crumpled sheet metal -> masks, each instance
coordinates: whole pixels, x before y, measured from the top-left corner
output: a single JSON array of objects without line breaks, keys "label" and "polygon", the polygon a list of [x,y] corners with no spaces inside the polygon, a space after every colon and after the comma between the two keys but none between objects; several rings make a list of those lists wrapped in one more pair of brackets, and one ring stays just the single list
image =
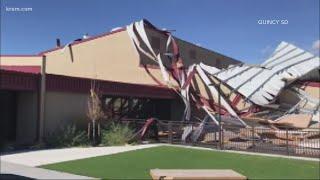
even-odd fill
[{"label": "crumpled sheet metal", "polygon": [[[156,54],[152,47],[151,43],[149,41],[146,33],[145,26],[149,25],[150,28],[156,28],[145,20],[133,23],[127,26],[127,30],[128,34],[134,45],[137,51],[139,51],[144,54],[151,59],[158,63],[162,76],[168,87],[171,87],[169,71],[163,64],[160,53]],[[183,119],[189,120],[191,116],[191,112],[189,94],[190,81],[195,73],[195,69],[199,73],[199,65],[191,65],[187,71],[176,68],[180,62],[181,58],[174,57],[178,59],[172,59],[172,68],[174,72],[171,74],[175,74],[177,76],[176,79],[180,85],[178,94],[182,99],[185,104],[185,110]],[[171,34],[166,31],[161,31],[163,30],[155,29],[164,34],[168,37],[166,45],[166,49],[168,50],[171,43],[172,43],[174,53],[177,49],[174,39]],[[232,115],[236,117],[245,125],[246,125],[238,116],[237,114],[228,103],[228,102],[223,99],[222,104],[230,113]],[[215,123],[219,123],[218,122],[213,115],[208,111],[208,107],[203,105],[202,108],[211,118]],[[214,96],[218,96],[217,91],[214,87],[210,87],[210,89],[214,94]],[[141,45],[143,42],[147,49],[142,49]],[[201,76],[204,81],[206,80],[205,73]],[[175,91],[177,90],[173,88]]]},{"label": "crumpled sheet metal", "polygon": [[282,41],[271,57],[259,66],[254,66],[244,65],[234,66],[226,70],[222,70],[202,64],[200,66],[208,73],[216,77],[243,95],[253,103],[263,106],[272,103],[279,94],[283,88],[299,78],[302,77],[313,70],[319,68],[319,57],[315,56],[310,53],[299,48],[291,44]]},{"label": "crumpled sheet metal", "polygon": [[[142,20],[138,22],[135,22],[127,26],[127,31],[129,36],[137,50],[144,54],[152,60],[153,60],[158,63],[162,76],[163,80],[165,81],[167,86],[174,89],[176,91],[172,84],[170,82],[170,76],[168,71],[164,65],[160,53],[156,54],[152,47],[151,42],[150,44],[145,28],[146,25],[152,26],[150,27],[155,28],[152,24],[145,20]],[[185,88],[180,91],[182,92],[177,92],[178,94],[182,99],[185,105],[185,110],[183,119],[189,120],[191,115],[190,108],[188,89],[188,87]],[[166,49],[168,50],[171,43],[175,43],[173,38],[168,32],[157,29],[158,31],[163,33],[167,35],[168,37],[166,45]],[[184,83],[186,78],[185,73],[183,73],[179,71],[178,73],[177,71],[177,78],[180,83],[181,87]],[[143,49],[141,46],[142,42],[147,48],[147,50]],[[138,40],[141,39],[142,41]]]},{"label": "crumpled sheet metal", "polygon": [[[320,67],[320,59],[312,54],[286,42],[281,42],[271,56],[261,65],[255,66],[243,64],[237,65],[233,65],[226,69],[219,69],[215,67],[209,66],[202,63],[192,65],[183,69],[177,68],[178,60],[181,61],[181,57],[176,57],[172,58],[172,65],[171,70],[164,66],[160,54],[155,54],[151,44],[148,39],[145,28],[147,26],[153,28],[167,36],[166,50],[168,50],[171,44],[174,46],[173,51],[177,53],[173,56],[179,55],[177,45],[169,32],[160,30],[156,28],[146,20],[130,24],[127,28],[128,34],[137,50],[144,54],[151,59],[158,63],[164,80],[169,88],[173,88],[179,95],[182,99],[185,105],[184,119],[189,120],[191,116],[190,97],[190,93],[189,89],[193,77],[196,73],[208,88],[212,96],[216,99],[219,95],[216,87],[212,85],[212,81],[209,80],[210,76],[215,78],[232,89],[230,94],[240,94],[245,101],[253,105],[266,106],[274,102],[282,90],[293,82]],[[239,117],[238,113],[230,103],[230,99],[225,99],[222,95],[221,100],[221,106],[225,108],[229,114],[239,121],[244,125],[247,124]],[[209,115],[214,122],[219,123],[208,109],[215,109],[202,104],[202,109]],[[172,75],[174,76],[180,86],[178,90],[171,85]],[[141,47],[142,42],[147,49]]]}]

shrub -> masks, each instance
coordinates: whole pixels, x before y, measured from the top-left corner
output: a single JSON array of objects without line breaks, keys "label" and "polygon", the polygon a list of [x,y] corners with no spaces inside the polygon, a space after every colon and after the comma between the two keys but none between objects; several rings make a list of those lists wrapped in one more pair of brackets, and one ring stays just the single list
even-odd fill
[{"label": "shrub", "polygon": [[132,129],[127,125],[117,124],[114,123],[110,125],[109,129],[105,129],[101,132],[103,133],[102,136],[101,142],[103,145],[107,145],[111,146],[116,145],[123,145],[129,143],[134,134]]},{"label": "shrub", "polygon": [[89,140],[87,136],[86,131],[77,130],[76,125],[74,124],[70,124],[70,125],[61,127],[53,133],[49,134],[45,139],[44,141],[46,146],[51,147],[65,147],[80,146],[84,146],[89,144]]}]

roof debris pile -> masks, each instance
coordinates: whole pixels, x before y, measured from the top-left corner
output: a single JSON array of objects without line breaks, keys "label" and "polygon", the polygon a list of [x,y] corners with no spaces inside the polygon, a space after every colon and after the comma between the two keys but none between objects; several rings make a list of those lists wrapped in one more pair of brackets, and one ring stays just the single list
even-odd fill
[{"label": "roof debris pile", "polygon": [[[239,64],[230,66],[224,69],[206,65],[202,63],[186,66],[179,53],[179,48],[174,38],[169,31],[160,30],[147,21],[144,20],[130,24],[127,28],[128,33],[137,51],[148,57],[159,65],[163,80],[169,88],[172,88],[181,98],[185,105],[185,110],[182,120],[187,121],[194,119],[196,115],[192,113],[194,106],[206,113],[205,117],[201,118],[203,122],[211,120],[218,125],[218,114],[222,115],[222,122],[234,124],[241,126],[248,126],[253,123],[269,128],[277,129],[286,128],[303,129],[311,127],[320,127],[319,113],[320,99],[319,91],[320,89],[319,74],[320,61],[318,57],[291,44],[286,42],[281,42],[271,56],[265,62],[260,65]],[[161,33],[167,38],[166,47],[166,52],[160,52],[157,54],[153,48],[148,38],[146,28],[150,28]],[[171,64],[167,65],[162,59],[163,56],[170,58]],[[207,91],[196,88],[196,86],[203,87]],[[210,98],[206,98],[206,92],[208,93]],[[196,139],[200,132],[194,135]],[[199,127],[200,130],[205,128]]]}]

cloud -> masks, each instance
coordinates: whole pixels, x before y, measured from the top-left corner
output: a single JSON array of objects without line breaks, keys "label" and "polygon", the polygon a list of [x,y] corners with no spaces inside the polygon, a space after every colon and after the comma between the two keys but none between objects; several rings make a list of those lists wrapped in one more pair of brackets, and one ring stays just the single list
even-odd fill
[{"label": "cloud", "polygon": [[315,50],[320,50],[320,40],[317,40],[313,42],[312,49]]},{"label": "cloud", "polygon": [[312,46],[312,50],[315,54],[319,54],[320,48],[320,40],[317,40],[313,42]]},{"label": "cloud", "polygon": [[271,53],[273,49],[273,47],[269,45],[267,45],[267,46],[263,48],[260,50],[261,54],[265,55]]},{"label": "cloud", "polygon": [[266,46],[260,50],[261,56],[264,61],[266,58],[270,57],[270,56],[273,52],[275,48],[273,47],[274,46],[268,45]]},{"label": "cloud", "polygon": [[268,58],[270,57],[274,50],[274,46],[270,45],[267,45],[265,46],[259,50],[257,51],[259,52],[255,63],[258,64],[263,62]]}]

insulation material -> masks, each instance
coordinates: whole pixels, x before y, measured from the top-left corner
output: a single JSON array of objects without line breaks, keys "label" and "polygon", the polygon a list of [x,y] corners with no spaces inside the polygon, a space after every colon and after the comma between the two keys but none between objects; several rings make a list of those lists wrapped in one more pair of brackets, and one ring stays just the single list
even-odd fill
[{"label": "insulation material", "polygon": [[[299,94],[303,95],[304,96],[314,102],[318,102],[320,98],[320,95],[319,90],[320,86],[317,87],[318,86],[310,86],[306,85],[308,86],[302,85],[294,85],[293,87],[288,90],[292,90]],[[320,83],[318,84],[320,85]]]},{"label": "insulation material", "polygon": [[[311,83],[315,86],[312,86],[311,87],[310,83],[297,83],[293,84],[293,86],[282,91],[279,97],[279,104],[280,102],[281,106],[295,108],[293,112],[293,113],[297,113],[312,114],[312,121],[319,122],[320,122],[319,116],[320,106],[320,93],[319,88],[320,87],[314,85],[318,85],[320,83],[313,82],[315,83]],[[308,84],[310,85],[305,85]]]},{"label": "insulation material", "polygon": [[312,116],[311,114],[289,114],[284,116],[271,123],[278,125],[288,126],[296,128],[307,128],[311,122]]},{"label": "insulation material", "polygon": [[301,103],[300,108],[301,109],[309,110],[310,112],[315,111],[319,111],[319,107],[320,99],[312,97],[313,96],[307,93],[307,92],[297,88],[293,88],[295,89],[290,89],[292,93],[295,93],[301,100],[305,100],[305,102],[303,103]]}]

